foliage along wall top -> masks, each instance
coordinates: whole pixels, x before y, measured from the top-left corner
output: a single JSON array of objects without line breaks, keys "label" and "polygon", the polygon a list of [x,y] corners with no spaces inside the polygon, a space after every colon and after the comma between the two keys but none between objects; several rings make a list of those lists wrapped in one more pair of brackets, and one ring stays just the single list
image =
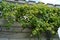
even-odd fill
[{"label": "foliage along wall top", "polygon": [[7,28],[11,27],[14,22],[16,22],[20,23],[20,25],[24,28],[28,28],[30,26],[32,31],[30,32],[34,35],[36,35],[40,33],[45,32],[48,30],[51,31],[52,34],[56,34],[57,30],[57,29],[60,25],[60,9],[58,8],[48,7],[47,5],[43,4],[38,4],[30,5],[26,4],[22,5],[16,3],[16,4],[11,3],[3,1],[2,2],[1,4],[0,2],[0,9],[2,12],[2,17],[0,18],[4,18],[7,22],[4,26],[8,27]]}]

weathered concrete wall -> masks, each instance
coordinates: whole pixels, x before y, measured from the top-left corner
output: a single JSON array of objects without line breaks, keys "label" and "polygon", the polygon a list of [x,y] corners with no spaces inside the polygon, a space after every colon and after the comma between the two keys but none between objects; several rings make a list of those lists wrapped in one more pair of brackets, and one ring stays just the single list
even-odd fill
[{"label": "weathered concrete wall", "polygon": [[[29,33],[18,33],[6,32],[0,32],[0,40],[38,40],[38,38],[33,38],[35,37],[31,38],[29,35]],[[41,36],[41,40],[45,40],[47,39]],[[60,40],[56,37],[54,37],[53,40]],[[44,35],[43,34],[43,36],[44,36]]]},{"label": "weathered concrete wall", "polygon": [[[24,29],[20,26],[19,22],[18,24],[16,21],[10,29],[6,29],[6,28],[2,26],[0,29],[1,31],[0,32],[0,40],[38,40],[38,38],[36,37],[30,37],[30,34],[31,30],[27,28],[23,30]],[[0,19],[0,25],[4,25],[6,22],[4,19]],[[57,35],[53,37],[53,40],[59,40],[58,35]],[[41,40],[45,40],[47,39],[43,36],[45,35],[40,35]],[[2,28],[3,29],[1,29],[1,28]]]}]

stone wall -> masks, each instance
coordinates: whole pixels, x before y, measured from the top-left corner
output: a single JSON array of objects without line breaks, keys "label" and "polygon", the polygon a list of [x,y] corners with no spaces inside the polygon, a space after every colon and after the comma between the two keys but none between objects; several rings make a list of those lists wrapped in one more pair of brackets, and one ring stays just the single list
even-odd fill
[{"label": "stone wall", "polygon": [[[10,29],[7,29],[4,27],[3,26],[6,22],[4,19],[0,19],[0,40],[38,40],[38,37],[32,37],[30,36],[31,32],[30,34],[31,30],[29,28],[23,29],[20,25],[19,23],[15,22]],[[42,34],[40,36],[41,40],[46,40],[45,36]],[[53,38],[53,40],[59,40],[58,35],[55,35]],[[2,25],[2,28],[1,26]]]},{"label": "stone wall", "polygon": [[[0,32],[0,40],[37,40],[39,39],[35,37],[31,37],[30,38],[29,33],[24,33],[26,32],[22,33],[23,32],[19,33],[9,32]],[[41,40],[45,40],[47,39],[43,36],[45,35],[41,36],[40,35]],[[55,37],[54,36],[53,40],[59,40],[59,38]]]}]

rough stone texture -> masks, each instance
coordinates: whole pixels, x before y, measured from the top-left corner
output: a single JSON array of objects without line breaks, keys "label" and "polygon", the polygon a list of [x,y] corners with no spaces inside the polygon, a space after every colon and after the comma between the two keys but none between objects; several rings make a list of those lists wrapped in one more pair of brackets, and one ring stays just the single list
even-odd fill
[{"label": "rough stone texture", "polygon": [[5,32],[0,32],[0,38],[9,38],[14,39],[18,39],[23,38],[21,39],[25,38],[28,38],[29,34],[30,33],[17,33]]},{"label": "rough stone texture", "polygon": [[[0,32],[0,40],[38,40],[38,38],[30,37],[30,35],[29,37],[30,33],[20,33],[8,32]],[[44,35],[40,37],[41,39],[42,40],[46,40],[46,38],[44,36]],[[59,40],[59,38],[58,37],[54,37],[53,40]],[[56,36],[57,36],[57,35],[56,34]]]},{"label": "rough stone texture", "polygon": [[30,40],[28,39],[34,40],[34,38],[30,38],[29,34],[30,35],[29,33],[18,33],[6,32],[0,32],[0,40]]},{"label": "rough stone texture", "polygon": [[0,40],[9,40],[6,38],[0,38]]},{"label": "rough stone texture", "polygon": [[[0,40],[38,40],[38,38],[33,38],[35,37],[30,38],[30,32],[31,30],[27,28],[23,30],[23,29],[19,23],[17,22],[15,22],[10,29],[7,29],[4,27],[0,27],[0,31],[1,31],[0,34]],[[0,19],[0,25],[2,25],[7,22],[3,19]],[[41,36],[41,40],[45,40],[47,39],[43,36],[45,35],[39,35]],[[56,36],[58,35],[54,36],[53,40],[59,40],[58,36]],[[2,28],[2,31],[1,29]]]}]

